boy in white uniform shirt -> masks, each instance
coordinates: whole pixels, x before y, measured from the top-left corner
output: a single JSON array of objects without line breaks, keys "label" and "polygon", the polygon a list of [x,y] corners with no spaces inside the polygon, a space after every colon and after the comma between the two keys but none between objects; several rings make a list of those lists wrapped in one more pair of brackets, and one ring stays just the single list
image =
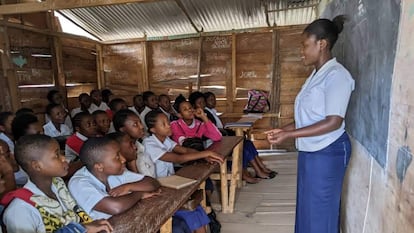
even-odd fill
[{"label": "boy in white uniform shirt", "polygon": [[76,200],[83,209],[93,218],[109,218],[113,215],[119,214],[124,212],[136,204],[139,200],[159,194],[159,184],[155,179],[136,173],[126,170],[125,165],[125,159],[120,152],[120,146],[118,142],[107,137],[92,138],[85,142],[81,150],[80,158],[85,166],[75,173],[69,182],[69,189]]},{"label": "boy in white uniform shirt", "polygon": [[97,89],[95,89],[90,92],[90,96],[92,101],[91,107],[92,113],[97,110],[100,110],[105,111],[109,109],[109,107],[106,103],[102,101],[102,97],[101,92]]},{"label": "boy in white uniform shirt", "polygon": [[63,105],[57,104],[52,104],[54,103],[47,105],[46,112],[49,117],[50,121],[43,126],[44,134],[53,137],[68,136],[72,134],[72,132],[68,126],[64,124],[66,116],[66,112],[62,106]]}]

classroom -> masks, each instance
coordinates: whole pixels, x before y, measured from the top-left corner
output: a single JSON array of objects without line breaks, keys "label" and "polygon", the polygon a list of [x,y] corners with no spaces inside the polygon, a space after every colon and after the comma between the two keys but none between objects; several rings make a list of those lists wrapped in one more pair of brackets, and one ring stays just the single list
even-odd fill
[{"label": "classroom", "polygon": [[[278,233],[414,233],[414,170],[412,162],[414,143],[414,84],[411,71],[414,61],[414,0],[92,0],[5,0],[0,3],[0,211],[0,232],[145,232]],[[52,225],[41,212],[53,209],[36,197],[43,196],[61,205]],[[163,183],[162,177],[173,175],[183,179],[180,188]],[[118,173],[114,167],[104,169],[106,154],[116,156]],[[47,160],[40,155],[53,147],[58,150],[58,160]],[[29,212],[14,207],[21,205],[36,214],[36,229],[29,224]],[[9,217],[12,213],[22,215],[23,229]],[[83,176],[88,176],[96,189],[87,189]],[[69,208],[63,203],[68,198],[78,204]],[[54,191],[60,188],[69,192],[64,198]],[[332,181],[325,172],[333,173],[336,180]],[[77,192],[84,188],[91,193]]]}]

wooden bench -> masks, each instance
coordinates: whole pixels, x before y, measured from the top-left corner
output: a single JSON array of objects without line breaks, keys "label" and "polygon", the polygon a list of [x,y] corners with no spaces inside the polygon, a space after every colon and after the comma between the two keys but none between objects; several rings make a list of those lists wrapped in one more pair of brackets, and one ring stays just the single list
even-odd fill
[{"label": "wooden bench", "polygon": [[[212,164],[202,162],[182,167],[176,174],[188,178],[197,179],[196,183],[187,187],[177,190],[165,187],[161,187],[162,193],[158,196],[142,200],[129,210],[119,215],[115,215],[108,220],[114,226],[114,232],[123,232],[128,233],[132,232],[149,233],[156,233],[159,229],[163,233],[172,232],[172,223],[171,216],[186,202],[193,192],[197,190],[204,182],[207,177],[218,167],[218,164]],[[226,159],[231,153],[233,149],[242,141],[242,137],[237,137],[224,137],[222,141],[213,143],[208,149],[216,152],[222,155]],[[228,191],[227,180],[224,178],[225,182],[221,182],[222,192],[222,199],[228,200],[227,191],[223,196],[223,190]],[[225,161],[219,168],[227,172],[227,166]],[[223,209],[228,207],[228,202],[223,202]],[[230,197],[236,193],[230,190]],[[235,189],[235,179],[232,183]],[[229,200],[234,200],[234,197]]]}]

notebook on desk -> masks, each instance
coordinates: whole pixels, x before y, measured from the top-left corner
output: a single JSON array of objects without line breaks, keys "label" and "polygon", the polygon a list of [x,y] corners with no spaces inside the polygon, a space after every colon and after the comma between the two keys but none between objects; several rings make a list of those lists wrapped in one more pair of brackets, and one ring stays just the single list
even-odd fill
[{"label": "notebook on desk", "polygon": [[169,176],[156,179],[160,182],[160,183],[162,186],[175,189],[180,189],[188,186],[193,184],[197,182],[197,180],[192,179],[176,175],[173,175]]}]

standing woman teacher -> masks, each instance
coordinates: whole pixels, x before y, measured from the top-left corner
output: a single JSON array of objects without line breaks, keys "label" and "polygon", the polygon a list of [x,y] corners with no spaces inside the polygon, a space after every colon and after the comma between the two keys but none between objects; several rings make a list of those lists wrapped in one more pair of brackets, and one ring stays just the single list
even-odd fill
[{"label": "standing woman teacher", "polygon": [[354,88],[354,81],[348,71],[332,57],[331,50],[338,38],[338,34],[342,31],[345,18],[344,16],[337,16],[334,20],[322,19],[315,20],[304,29],[302,45],[302,57],[304,65],[314,66],[314,70],[304,84],[295,101],[295,122],[278,129],[274,129],[267,132],[268,141],[273,144],[279,144],[290,138],[296,138],[296,146],[299,151],[298,162],[297,195],[295,233],[339,233],[340,200],[344,175],[350,158],[351,146],[349,138],[344,129],[345,127],[344,119],[351,93]]}]

